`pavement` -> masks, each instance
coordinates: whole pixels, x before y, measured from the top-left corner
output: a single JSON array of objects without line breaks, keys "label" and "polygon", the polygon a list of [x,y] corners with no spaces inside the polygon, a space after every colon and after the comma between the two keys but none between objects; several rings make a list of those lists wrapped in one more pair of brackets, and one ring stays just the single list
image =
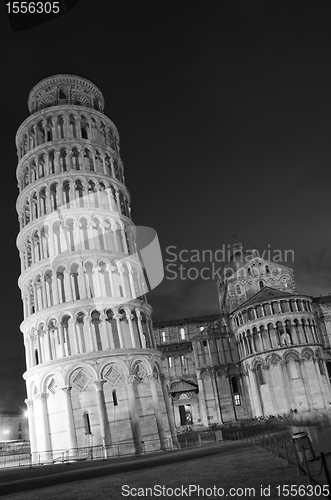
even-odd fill
[{"label": "pavement", "polygon": [[77,462],[72,462],[63,464],[35,466],[27,468],[4,469],[0,470],[0,496],[16,492],[42,488],[44,487],[110,475],[168,464],[219,454],[226,453],[234,448],[243,449],[252,445],[238,441],[234,442],[226,442],[214,443],[198,448],[177,449],[168,451],[163,451],[141,456],[113,458],[104,460]]}]

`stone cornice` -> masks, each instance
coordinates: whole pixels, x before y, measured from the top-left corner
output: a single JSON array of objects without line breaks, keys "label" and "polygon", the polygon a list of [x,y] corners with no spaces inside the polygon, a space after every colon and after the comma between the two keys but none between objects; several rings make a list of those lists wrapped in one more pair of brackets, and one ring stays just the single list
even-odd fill
[{"label": "stone cornice", "polygon": [[[51,106],[35,112],[26,118],[21,124],[17,131],[15,139],[17,148],[20,135],[24,129],[29,123],[34,121],[37,119],[41,119],[45,115],[49,115],[62,114],[68,112],[73,112],[75,111],[81,114],[95,115],[102,120],[106,121],[111,126],[119,141],[119,133],[117,128],[113,121],[105,114],[93,108],[68,104],[64,105],[57,105]],[[31,153],[31,150],[27,153],[26,154]]]},{"label": "stone cornice", "polygon": [[66,313],[70,316],[83,310],[90,311],[100,308],[101,309],[110,309],[113,307],[140,307],[151,316],[152,308],[147,302],[137,299],[133,299],[123,304],[123,297],[99,297],[93,299],[93,304],[90,298],[80,300],[76,300],[55,305],[32,314],[21,323],[20,328],[23,333],[27,333],[30,327],[45,321],[45,318],[50,319],[52,318],[56,319],[62,316]]}]

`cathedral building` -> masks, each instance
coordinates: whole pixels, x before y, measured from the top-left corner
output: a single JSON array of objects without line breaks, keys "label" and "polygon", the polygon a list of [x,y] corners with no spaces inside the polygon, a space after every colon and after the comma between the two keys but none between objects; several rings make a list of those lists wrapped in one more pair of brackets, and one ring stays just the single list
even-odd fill
[{"label": "cathedral building", "polygon": [[331,347],[331,297],[315,299],[309,296],[298,294],[292,268],[260,258],[256,251],[251,255],[244,251],[242,245],[235,242],[227,277],[217,283],[220,311],[220,315],[154,323],[154,334],[158,348],[163,352],[163,365],[171,398],[176,426],[222,424],[249,418],[283,414],[295,410],[299,412],[323,411],[329,409],[331,404]]},{"label": "cathedral building", "polygon": [[19,128],[16,137],[18,157],[17,176],[19,191],[17,206],[20,229],[17,242],[21,263],[19,283],[23,303],[24,317],[21,327],[25,348],[27,369],[24,375],[26,382],[31,451],[36,452],[70,449],[73,456],[78,448],[102,445],[108,457],[123,444],[127,453],[169,448],[177,443],[172,411],[162,370],[161,352],[156,349],[151,320],[151,308],[145,298],[146,286],[136,247],[136,230],[130,216],[130,195],[125,184],[123,163],[120,156],[118,131],[113,123],[104,113],[104,98],[99,89],[85,78],[61,74],[44,79],[31,90],[28,100],[30,115]]}]

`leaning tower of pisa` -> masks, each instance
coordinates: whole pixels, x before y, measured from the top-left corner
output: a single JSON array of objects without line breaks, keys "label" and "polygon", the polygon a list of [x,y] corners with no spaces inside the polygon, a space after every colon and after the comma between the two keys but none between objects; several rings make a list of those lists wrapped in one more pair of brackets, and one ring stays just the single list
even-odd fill
[{"label": "leaning tower of pisa", "polygon": [[118,131],[110,119],[103,114],[104,98],[99,89],[85,78],[61,74],[44,79],[31,90],[28,100],[30,115],[19,128],[16,138],[18,157],[17,175],[19,190],[17,205],[20,229],[17,241],[21,263],[19,283],[23,303],[24,319],[21,325],[25,348],[27,369],[25,374],[31,446],[31,452],[70,450],[72,454],[83,448],[100,447],[108,456],[125,448],[125,453],[164,448],[175,443],[176,437],[167,391],[161,369],[160,352],[156,350],[151,325],[151,308],[146,301],[144,275],[137,255],[136,230],[130,215],[130,196],[124,181],[123,164],[120,157]]}]

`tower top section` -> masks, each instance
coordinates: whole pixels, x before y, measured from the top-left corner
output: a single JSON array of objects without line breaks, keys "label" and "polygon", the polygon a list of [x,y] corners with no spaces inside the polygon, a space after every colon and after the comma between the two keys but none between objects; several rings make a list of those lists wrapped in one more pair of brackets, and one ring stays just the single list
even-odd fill
[{"label": "tower top section", "polygon": [[92,108],[103,113],[104,107],[104,98],[101,92],[95,84],[85,78],[73,75],[59,74],[43,79],[34,86],[29,95],[28,100],[28,107],[31,114],[46,108],[59,105],[77,105]]}]

